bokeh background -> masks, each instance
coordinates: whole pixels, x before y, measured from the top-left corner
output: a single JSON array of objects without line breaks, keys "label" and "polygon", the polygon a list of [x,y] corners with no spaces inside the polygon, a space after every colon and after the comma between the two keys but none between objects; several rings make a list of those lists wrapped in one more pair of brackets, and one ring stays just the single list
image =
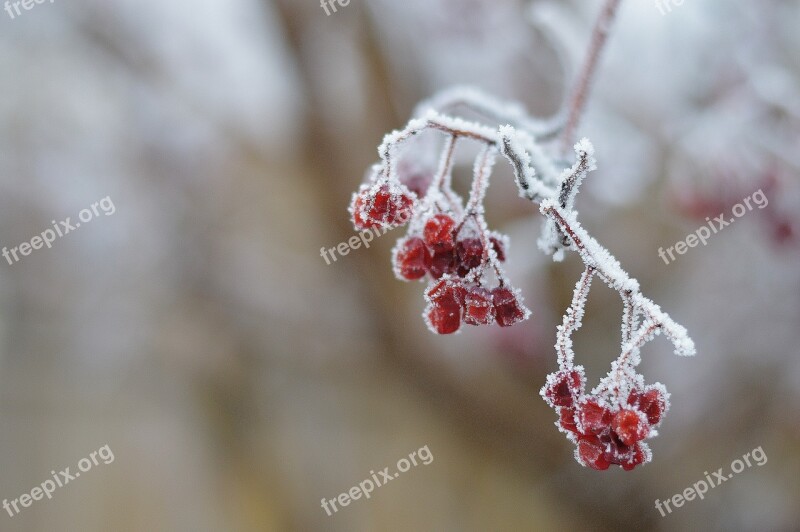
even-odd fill
[{"label": "bokeh background", "polygon": [[[319,254],[354,234],[345,209],[384,133],[403,126],[417,102],[452,84],[467,83],[522,103],[538,117],[555,114],[582,58],[600,0],[532,3],[515,0],[355,0],[328,17],[314,0],[90,0],[54,1],[0,22],[0,243],[11,248],[108,195],[117,209],[14,264],[0,262],[0,497],[13,499],[107,443],[116,456],[13,518],[0,511],[0,531],[235,531],[800,530],[800,183],[800,35],[796,29],[800,4],[787,0],[689,0],[662,15],[653,1],[624,1],[580,133],[593,139],[600,163],[577,200],[584,224],[642,284],[644,292],[689,329],[699,349],[695,359],[676,358],[663,338],[646,347],[642,369],[647,379],[667,385],[674,403],[653,446],[655,461],[630,473],[615,469],[601,473],[581,468],[537,391],[555,365],[555,329],[582,267],[576,256],[556,265],[535,250],[540,216],[517,196],[507,169],[499,167],[487,204],[490,225],[512,236],[508,270],[534,312],[530,321],[509,329],[475,328],[453,337],[433,337],[420,318],[423,286],[394,280],[389,255],[399,230],[328,265]],[[617,354],[621,306],[615,294],[597,283],[575,349],[595,381]],[[770,201],[668,266],[658,257],[657,247],[671,245],[760,188]],[[329,518],[319,505],[426,444],[435,458]],[[760,445],[769,462],[749,469],[663,519],[654,506]],[[466,156],[455,175],[468,176]]]}]

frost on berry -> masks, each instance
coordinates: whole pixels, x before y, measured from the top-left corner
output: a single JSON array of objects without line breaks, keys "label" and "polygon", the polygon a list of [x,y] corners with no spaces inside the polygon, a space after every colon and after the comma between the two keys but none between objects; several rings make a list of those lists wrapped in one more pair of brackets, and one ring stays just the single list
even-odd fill
[{"label": "frost on berry", "polygon": [[520,294],[516,291],[503,287],[497,287],[492,292],[493,304],[497,323],[502,327],[509,327],[527,318],[529,313],[522,303]]},{"label": "frost on berry", "polygon": [[395,249],[393,262],[395,267],[395,272],[399,278],[407,280],[415,280],[424,277],[430,268],[431,258],[430,254],[423,240],[417,237],[410,237],[400,241]]},{"label": "frost on berry", "polygon": [[479,286],[474,286],[466,294],[464,304],[464,322],[473,325],[484,325],[492,323],[495,318],[495,310],[493,304],[491,292],[484,288]]},{"label": "frost on berry", "polygon": [[423,232],[425,244],[435,251],[445,251],[453,249],[454,245],[454,237],[453,233],[455,226],[455,222],[452,217],[444,214],[436,214],[426,221]]},{"label": "frost on berry", "polygon": [[[496,160],[502,157],[510,164],[520,196],[538,205],[545,219],[538,246],[558,262],[569,250],[577,253],[585,266],[556,335],[557,371],[550,375],[540,394],[558,415],[557,426],[575,446],[575,459],[584,466],[604,471],[614,464],[628,471],[651,460],[651,452],[645,440],[654,436],[669,407],[669,394],[660,383],[645,385],[644,377],[637,372],[643,346],[661,333],[671,342],[677,355],[692,356],[696,349],[686,330],[641,293],[639,283],[628,275],[616,258],[581,226],[575,204],[581,184],[596,167],[594,148],[587,138],[574,144],[575,159],[570,167],[548,138],[554,138],[554,127],[526,115],[520,106],[499,101],[478,92],[464,89],[448,91],[419,106],[417,114],[403,129],[387,134],[378,149],[381,161],[370,170],[368,178],[353,197],[349,210],[356,229],[390,228],[408,224],[408,234],[398,242],[393,252],[393,269],[400,280],[426,280],[424,320],[434,334],[455,334],[463,324],[511,326],[528,318],[530,311],[524,306],[522,296],[507,277],[503,265],[508,256],[510,242],[506,236],[489,228],[484,215],[484,200]],[[622,301],[620,353],[606,376],[589,391],[582,366],[575,365],[572,336],[581,326],[591,285],[596,277],[618,293]],[[463,142],[481,147],[474,161],[470,193],[465,203],[451,185],[456,148]],[[432,172],[427,165],[429,141],[419,149],[418,141],[424,131],[443,135],[438,168]],[[473,111],[487,119],[480,124],[436,111],[458,107]]]}]

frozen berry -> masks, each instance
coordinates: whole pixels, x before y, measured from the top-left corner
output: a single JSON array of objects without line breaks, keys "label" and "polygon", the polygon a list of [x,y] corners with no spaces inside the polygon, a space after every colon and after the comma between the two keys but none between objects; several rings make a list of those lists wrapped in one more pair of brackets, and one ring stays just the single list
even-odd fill
[{"label": "frozen berry", "polygon": [[429,271],[434,279],[439,279],[445,274],[450,273],[454,273],[456,269],[456,256],[454,248],[447,250],[435,251],[431,257]]},{"label": "frozen berry", "polygon": [[575,418],[575,412],[574,408],[568,407],[564,407],[559,409],[559,423],[562,428],[571,432],[575,433],[579,432],[576,425]]},{"label": "frozen berry", "polygon": [[647,416],[648,421],[651,425],[655,425],[659,423],[666,409],[667,401],[665,390],[659,386],[649,386],[643,393],[637,390],[632,390],[628,399],[628,404],[637,408]]},{"label": "frozen berry", "polygon": [[383,184],[372,197],[366,196],[367,214],[367,219],[376,224],[391,226],[399,226],[405,224],[411,217],[414,201],[411,196],[401,191],[393,191],[388,184]]},{"label": "frozen berry", "polygon": [[549,375],[547,383],[543,389],[543,395],[551,406],[567,407],[571,407],[582,391],[583,383],[583,373],[577,370],[565,371],[563,370]]},{"label": "frozen berry", "polygon": [[577,418],[579,422],[579,427],[584,434],[600,434],[608,429],[612,421],[612,414],[608,409],[600,405],[597,401],[590,399],[579,405]]},{"label": "frozen berry", "polygon": [[512,290],[502,287],[496,287],[492,292],[495,311],[496,321],[500,326],[505,327],[512,326],[525,318],[525,310],[517,296]]},{"label": "frozen berry", "polygon": [[377,224],[363,217],[363,211],[366,200],[366,191],[362,189],[359,193],[354,194],[350,208],[353,223],[356,230],[361,231],[374,227]]},{"label": "frozen berry", "polygon": [[433,300],[430,305],[427,317],[432,328],[439,334],[450,334],[455,332],[460,328],[461,318],[461,305],[452,291],[448,291]]},{"label": "frozen berry", "polygon": [[598,470],[605,470],[609,468],[610,463],[605,456],[604,447],[597,437],[589,436],[583,436],[578,443],[577,455],[581,463],[591,468]]},{"label": "frozen berry", "polygon": [[430,254],[422,239],[417,237],[413,237],[408,239],[399,246],[395,259],[397,270],[404,279],[413,280],[422,278],[426,273],[430,265]]},{"label": "frozen berry", "polygon": [[455,226],[455,222],[452,217],[444,214],[436,214],[429,219],[425,224],[423,232],[425,243],[435,251],[441,251],[453,249],[454,245],[453,230]]},{"label": "frozen berry", "polygon": [[636,466],[645,463],[647,460],[647,454],[641,443],[637,443],[632,449],[632,451],[628,457],[624,460],[620,464],[625,471],[633,470]]},{"label": "frozen berry", "polygon": [[468,238],[458,241],[457,246],[458,272],[459,276],[465,276],[471,270],[477,267],[481,264],[483,256],[483,246],[479,238]]},{"label": "frozen berry", "polygon": [[640,418],[638,413],[632,410],[627,409],[623,409],[615,413],[612,424],[612,428],[623,444],[629,446],[644,439],[647,435],[649,431],[649,426]]},{"label": "frozen berry", "polygon": [[486,289],[479,287],[475,287],[467,292],[465,299],[465,309],[464,319],[465,323],[472,325],[491,324],[495,319],[491,293]]}]

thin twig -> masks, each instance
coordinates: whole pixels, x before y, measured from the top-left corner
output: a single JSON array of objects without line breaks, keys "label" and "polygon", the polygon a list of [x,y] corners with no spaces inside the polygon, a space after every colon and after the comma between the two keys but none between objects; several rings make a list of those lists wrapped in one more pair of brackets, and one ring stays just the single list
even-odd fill
[{"label": "thin twig", "polygon": [[568,101],[568,118],[561,137],[561,152],[563,156],[567,154],[574,140],[574,135],[584,111],[593,80],[595,76],[601,53],[606,44],[610,29],[616,15],[621,0],[608,0],[597,19],[590,42],[589,50],[583,66],[577,78]]}]

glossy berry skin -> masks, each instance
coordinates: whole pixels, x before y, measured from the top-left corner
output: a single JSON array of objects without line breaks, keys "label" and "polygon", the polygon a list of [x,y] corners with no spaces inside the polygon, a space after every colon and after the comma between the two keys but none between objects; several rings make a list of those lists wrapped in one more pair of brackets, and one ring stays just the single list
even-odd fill
[{"label": "glossy berry skin", "polygon": [[516,295],[510,289],[502,287],[496,287],[492,292],[496,323],[502,327],[512,326],[525,318],[525,313]]},{"label": "glossy berry skin", "polygon": [[649,425],[643,422],[638,413],[629,409],[622,409],[615,414],[612,423],[612,429],[617,436],[624,445],[630,446],[643,439],[649,434]]},{"label": "glossy berry skin", "polygon": [[424,277],[430,266],[431,259],[430,254],[422,239],[417,237],[413,237],[406,240],[399,249],[395,258],[397,269],[403,278],[409,280],[415,280]]},{"label": "glossy berry skin", "polygon": [[464,303],[464,322],[471,325],[481,325],[493,323],[495,317],[491,293],[485,289],[480,287],[476,287],[467,292]]},{"label": "glossy berry skin", "polygon": [[455,227],[455,222],[452,217],[444,214],[436,214],[429,219],[426,223],[423,230],[423,237],[426,245],[436,252],[454,249],[455,244],[453,234]]}]

